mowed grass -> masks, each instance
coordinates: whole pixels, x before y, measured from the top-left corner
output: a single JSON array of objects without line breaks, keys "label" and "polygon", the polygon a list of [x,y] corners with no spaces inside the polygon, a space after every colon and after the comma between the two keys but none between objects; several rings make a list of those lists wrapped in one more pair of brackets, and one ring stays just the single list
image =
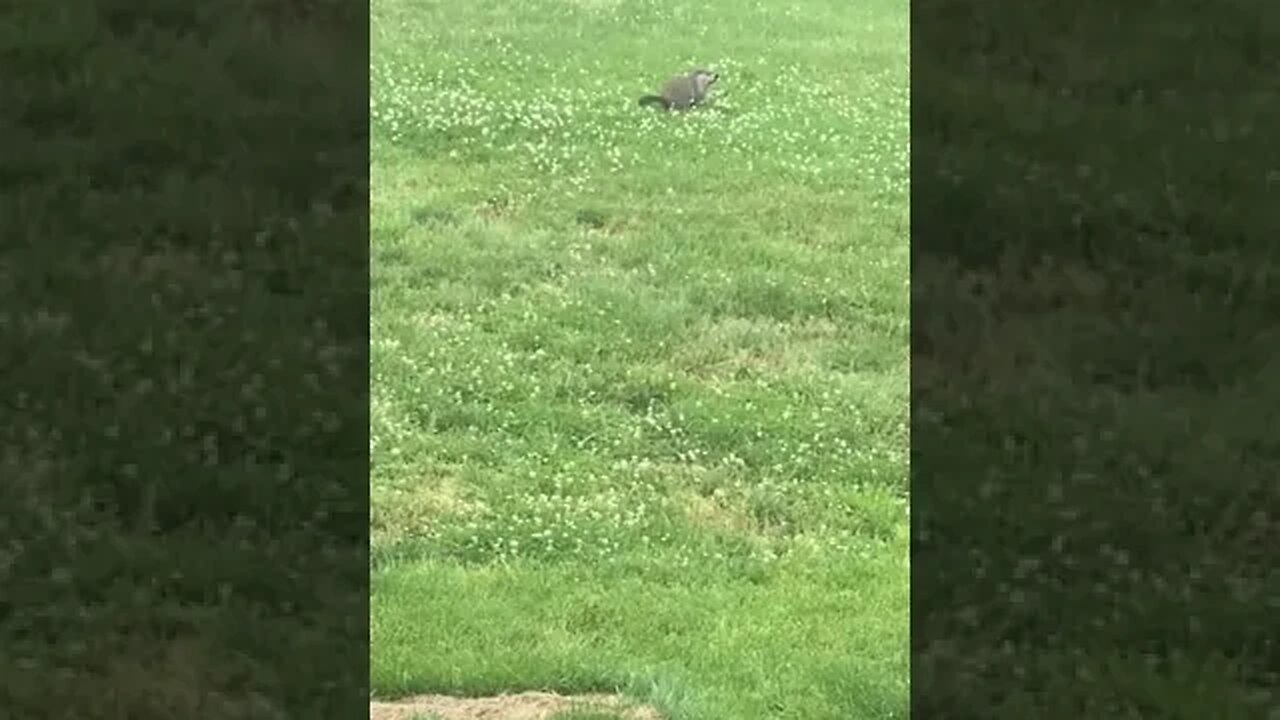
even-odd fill
[{"label": "mowed grass", "polygon": [[[374,694],[619,690],[676,718],[906,718],[908,703],[908,6],[883,0],[853,5],[815,0],[792,4],[552,1],[449,3],[375,0],[372,7],[372,550],[371,671]],[[703,64],[722,72],[716,108],[674,116],[637,107],[636,100],[670,73]]]},{"label": "mowed grass", "polygon": [[929,718],[1280,718],[1280,647],[1272,630],[1280,603],[1280,497],[1274,469],[1280,458],[1274,432],[1280,377],[1275,371],[1280,291],[1275,262],[1274,168],[1280,168],[1280,141],[1264,128],[1280,125],[1276,95],[1245,90],[1274,83],[1280,19],[1237,2],[1008,6],[937,0],[917,9],[915,64],[913,210],[921,220],[914,243],[913,477],[916,528],[913,587],[914,713]]}]

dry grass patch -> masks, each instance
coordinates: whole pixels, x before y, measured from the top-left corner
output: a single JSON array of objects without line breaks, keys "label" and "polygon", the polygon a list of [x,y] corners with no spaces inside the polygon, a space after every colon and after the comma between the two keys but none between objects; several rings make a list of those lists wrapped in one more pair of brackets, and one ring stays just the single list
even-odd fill
[{"label": "dry grass patch", "polygon": [[620,696],[604,694],[566,695],[541,692],[528,692],[488,697],[466,698],[442,695],[419,695],[391,702],[370,702],[370,720],[551,720],[559,714],[576,711],[614,714],[620,720],[662,720],[662,716],[653,707],[633,705]]},{"label": "dry grass patch", "polygon": [[742,504],[721,493],[714,493],[708,496],[690,492],[682,494],[679,502],[690,524],[697,528],[740,535],[755,535],[758,529],[756,523]]},{"label": "dry grass patch", "polygon": [[483,503],[468,498],[462,482],[454,475],[446,471],[439,471],[422,478],[416,483],[398,483],[390,487],[376,488],[371,499],[371,526],[374,544],[382,539],[409,534],[419,534],[439,519],[446,516],[480,514],[487,509]]},{"label": "dry grass patch", "polygon": [[816,318],[788,323],[757,317],[727,317],[706,321],[690,335],[691,339],[677,354],[678,362],[691,372],[702,377],[731,377],[742,371],[775,375],[801,372],[817,365],[822,351],[827,345],[838,341],[839,328],[829,320]]}]

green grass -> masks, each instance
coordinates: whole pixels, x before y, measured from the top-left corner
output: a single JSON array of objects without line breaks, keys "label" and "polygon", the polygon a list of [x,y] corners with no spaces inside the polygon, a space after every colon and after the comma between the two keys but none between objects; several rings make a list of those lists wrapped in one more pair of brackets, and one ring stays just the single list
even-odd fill
[{"label": "green grass", "polygon": [[0,418],[4,496],[0,510],[0,703],[12,717],[112,720],[352,717],[364,702],[367,599],[366,402],[367,342],[363,239],[365,204],[358,189],[365,171],[364,94],[363,52],[348,36],[362,21],[345,2],[288,17],[288,33],[273,32],[265,15],[282,4],[225,0],[195,5],[83,1],[60,4],[8,3],[0,14],[6,65],[12,73],[0,119],[0,131],[11,142],[0,175],[0,325],[5,402]]},{"label": "green grass", "polygon": [[1241,3],[1004,7],[940,0],[922,6],[912,46],[924,49],[913,64],[913,212],[919,213],[913,245],[913,569],[913,711],[939,718],[1246,718],[1275,717],[1280,649],[1266,633],[1280,595],[1280,574],[1272,559],[1280,534],[1275,467],[1277,304],[1272,169],[1280,166],[1280,144],[1265,130],[1280,121],[1274,96],[1249,89],[1276,85],[1272,57],[1280,26]]},{"label": "green grass", "polygon": [[[448,3],[377,0],[372,7],[372,552],[371,669],[374,693],[622,690],[679,718],[888,718],[907,714],[908,89],[907,8],[899,3],[805,2],[795,6],[651,2]],[[722,71],[716,107],[678,117],[641,109],[635,100],[670,74],[698,63]]]}]

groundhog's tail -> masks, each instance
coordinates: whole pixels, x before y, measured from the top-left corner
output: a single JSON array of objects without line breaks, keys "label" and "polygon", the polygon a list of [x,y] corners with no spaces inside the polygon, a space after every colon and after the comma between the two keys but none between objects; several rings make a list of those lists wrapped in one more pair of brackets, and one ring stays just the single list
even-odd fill
[{"label": "groundhog's tail", "polygon": [[644,106],[658,106],[665,110],[670,108],[670,104],[664,97],[656,95],[646,95],[639,98],[639,105]]}]

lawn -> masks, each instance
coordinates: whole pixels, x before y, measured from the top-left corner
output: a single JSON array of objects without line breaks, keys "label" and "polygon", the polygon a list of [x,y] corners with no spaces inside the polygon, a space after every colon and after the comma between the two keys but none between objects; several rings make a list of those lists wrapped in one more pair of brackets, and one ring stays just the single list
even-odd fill
[{"label": "lawn", "polygon": [[93,0],[62,4],[6,3],[0,14],[7,78],[0,128],[10,142],[0,172],[0,320],[3,403],[0,407],[0,716],[35,720],[351,718],[366,700],[367,516],[367,340],[365,248],[365,75],[359,35],[365,9],[344,2],[281,9],[281,3],[121,3]]},{"label": "lawn", "polygon": [[1280,718],[1280,647],[1272,630],[1280,596],[1280,497],[1277,493],[1277,322],[1274,195],[1280,147],[1276,140],[1275,59],[1280,19],[1236,2],[1007,6],[935,0],[913,22],[913,348],[912,377],[913,605],[913,711],[929,718],[1158,718],[1174,720]]},{"label": "lawn", "polygon": [[[371,682],[375,695],[617,691],[682,720],[903,718],[908,709],[908,7],[894,2],[768,4],[656,2],[439,2],[376,0],[372,4],[371,335]],[[680,116],[638,107],[636,100],[671,73],[705,64],[721,73],[715,106]]]}]

